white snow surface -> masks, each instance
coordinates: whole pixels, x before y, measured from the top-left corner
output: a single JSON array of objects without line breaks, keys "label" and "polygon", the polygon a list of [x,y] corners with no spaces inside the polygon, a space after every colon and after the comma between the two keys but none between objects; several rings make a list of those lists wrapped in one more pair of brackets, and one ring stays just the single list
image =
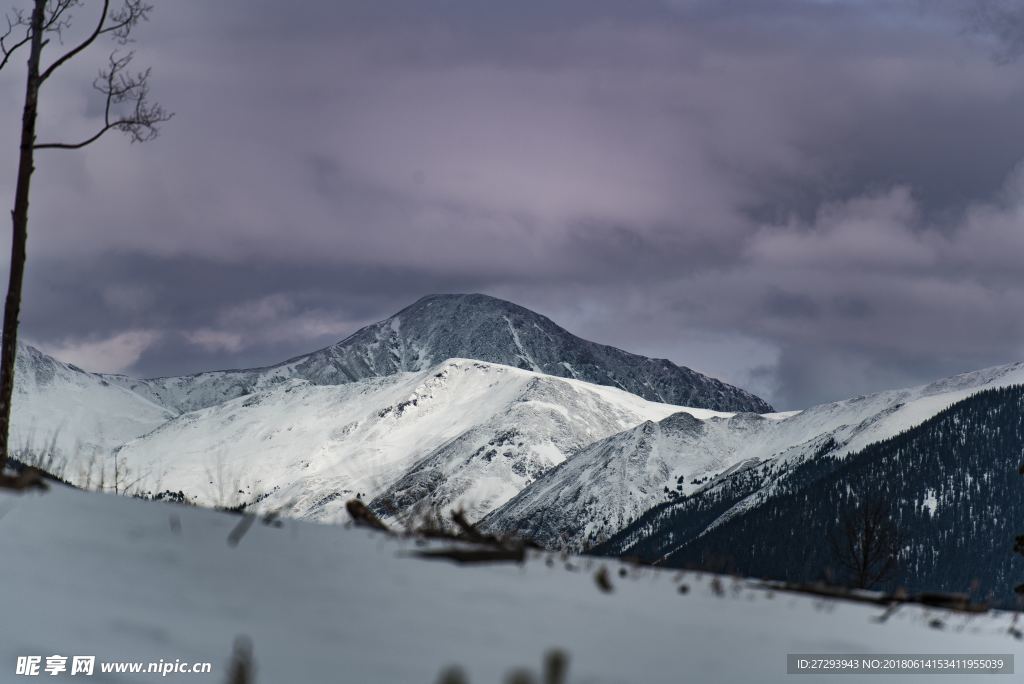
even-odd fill
[{"label": "white snow surface", "polygon": [[[1019,642],[1007,634],[1013,616],[997,612],[974,616],[906,606],[880,624],[880,608],[760,590],[747,582],[722,577],[723,595],[712,591],[712,576],[647,569],[619,578],[617,563],[608,563],[614,591],[602,594],[592,578],[599,561],[569,557],[570,571],[561,559],[534,553],[524,565],[458,566],[411,557],[415,544],[364,530],[287,520],[278,528],[256,523],[234,548],[225,539],[242,518],[213,511],[54,487],[48,493],[17,495],[0,492],[0,557],[3,561],[5,619],[0,620],[0,681],[18,681],[13,671],[18,655],[95,655],[101,661],[163,661],[213,662],[210,675],[95,675],[96,682],[224,682],[233,641],[240,634],[252,639],[257,684],[341,682],[372,684],[423,684],[437,681],[442,670],[458,664],[473,684],[504,681],[511,669],[528,668],[537,673],[544,652],[557,647],[568,654],[570,684],[792,682],[785,672],[786,653],[875,653],[994,654],[1020,652]],[[906,683],[907,677],[843,675],[842,682]]]},{"label": "white snow surface", "polygon": [[[80,482],[84,464],[98,453],[109,480],[114,452],[124,480],[148,491],[180,490],[203,505],[230,506],[259,500],[260,506],[322,521],[338,520],[347,499],[358,494],[394,519],[409,518],[425,508],[465,508],[471,520],[485,517],[491,529],[517,532],[554,546],[579,549],[612,534],[667,497],[665,489],[689,495],[732,469],[824,454],[842,455],[898,434],[979,390],[1024,382],[1024,363],[963,374],[916,388],[889,391],[781,414],[725,413],[648,401],[619,389],[476,360],[451,359],[426,369],[335,384],[292,377],[288,364],[265,370],[256,382],[232,371],[162,381],[159,394],[146,382],[88,373],[23,345],[19,352],[12,430],[14,446],[44,447],[51,439],[72,460],[64,476]],[[725,512],[712,526],[756,505],[773,493],[770,485]],[[223,398],[208,406],[180,414],[180,402],[213,402],[217,394]]]},{"label": "white snow surface", "polygon": [[[483,523],[491,530],[518,533],[550,546],[578,550],[609,537],[656,504],[669,498],[664,488],[688,495],[732,470],[778,460],[801,459],[827,454],[842,456],[906,431],[979,390],[1024,383],[1024,362],[963,374],[916,388],[888,391],[818,406],[799,412],[767,416],[745,413],[694,420],[688,415],[675,415],[658,422],[648,422],[590,445],[491,514]],[[711,525],[719,524],[741,510],[747,510],[771,494],[770,487],[744,500]]]},{"label": "white snow surface", "polygon": [[439,508],[464,507],[471,519],[479,518],[508,499],[572,451],[627,428],[683,410],[701,417],[728,415],[647,401],[621,390],[473,360],[453,359],[421,372],[397,374],[339,385],[316,385],[293,378],[247,395],[179,416],[118,449],[118,457],[145,491],[179,490],[204,505],[229,506],[261,498],[261,505],[317,520],[334,520],[344,515],[344,502],[358,495],[368,500],[385,493],[396,517],[420,502],[434,504]]},{"label": "white snow surface", "polygon": [[40,451],[54,447],[62,454],[86,458],[94,454],[105,456],[115,447],[155,428],[174,417],[174,413],[125,388],[108,382],[102,377],[57,360],[28,345],[19,343],[15,371],[15,394],[12,401],[11,444],[16,451],[24,449]]}]

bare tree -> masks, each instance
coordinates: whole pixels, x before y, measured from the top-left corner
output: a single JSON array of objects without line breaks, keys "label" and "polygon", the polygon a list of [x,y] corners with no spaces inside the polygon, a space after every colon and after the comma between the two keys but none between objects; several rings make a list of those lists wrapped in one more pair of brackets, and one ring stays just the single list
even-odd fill
[{"label": "bare tree", "polygon": [[132,494],[138,492],[139,484],[146,476],[133,472],[119,457],[119,449],[114,449],[112,454],[113,468],[112,475],[114,494]]},{"label": "bare tree", "polygon": [[902,536],[884,501],[880,499],[861,500],[842,517],[836,530],[829,537],[834,562],[847,573],[851,585],[857,588],[869,589],[888,579],[895,573],[902,544]]},{"label": "bare tree", "polygon": [[[131,68],[133,53],[124,49],[132,42],[132,33],[139,23],[148,19],[152,7],[142,0],[118,0],[122,3],[112,9],[110,0],[32,0],[31,12],[15,9],[6,14],[6,30],[0,36],[0,70],[7,66],[15,53],[26,46],[28,50],[27,70],[14,206],[9,284],[5,303],[0,354],[0,481],[8,454],[8,439],[17,345],[17,336],[26,254],[30,185],[36,150],[51,149],[74,150],[94,143],[110,130],[127,134],[132,142],[146,142],[158,134],[158,125],[169,120],[172,115],[149,99],[149,69],[134,72]],[[83,53],[101,38],[111,38],[116,46],[92,85],[105,101],[103,122],[93,135],[77,141],[36,142],[36,128],[39,92],[57,70]],[[72,32],[72,13],[87,6],[98,12],[87,31],[69,47],[64,47],[64,37]],[[44,51],[55,44],[61,53],[49,63],[44,62]]]}]

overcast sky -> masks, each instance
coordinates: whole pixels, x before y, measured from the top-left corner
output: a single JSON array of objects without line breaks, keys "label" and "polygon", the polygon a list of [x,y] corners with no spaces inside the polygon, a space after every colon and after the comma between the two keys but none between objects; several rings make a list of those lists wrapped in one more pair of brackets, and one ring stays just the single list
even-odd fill
[{"label": "overcast sky", "polygon": [[[329,344],[429,293],[479,291],[507,298],[547,315],[580,336],[683,364],[756,391],[780,408],[792,408],[1024,359],[1024,67],[1024,13],[1012,2],[787,0],[629,1],[331,0],[156,0],[152,20],[137,31],[137,63],[152,66],[153,95],[177,114],[155,142],[137,146],[114,134],[82,152],[40,151],[32,197],[24,336],[45,350],[89,369],[155,376],[270,363]],[[42,93],[40,141],[88,137],[101,114],[90,80],[105,58],[105,45],[82,57]],[[0,72],[0,196],[12,199],[21,102],[23,60]]]}]

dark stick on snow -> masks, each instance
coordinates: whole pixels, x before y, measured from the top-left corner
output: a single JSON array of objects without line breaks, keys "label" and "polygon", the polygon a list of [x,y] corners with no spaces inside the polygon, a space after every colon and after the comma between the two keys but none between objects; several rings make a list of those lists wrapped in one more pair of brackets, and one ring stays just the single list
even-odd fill
[{"label": "dark stick on snow", "polygon": [[470,523],[462,510],[452,512],[452,519],[466,540],[476,543],[501,547],[502,543],[498,538],[491,535],[486,535],[480,532],[473,523]]},{"label": "dark stick on snow", "polygon": [[247,514],[243,514],[242,518],[228,536],[227,541],[229,546],[234,547],[238,545],[241,540],[249,530],[255,521],[255,516]]},{"label": "dark stick on snow", "polygon": [[446,548],[417,551],[413,555],[420,558],[442,560],[449,560],[459,564],[474,564],[504,562],[522,563],[525,559],[525,548],[520,546],[516,548],[485,548],[481,549],[465,548]]},{"label": "dark stick on snow", "polygon": [[557,649],[548,652],[545,657],[544,666],[544,684],[564,684],[567,678],[568,666],[569,660],[567,654],[563,651]]},{"label": "dark stick on snow", "polygon": [[45,481],[42,472],[32,467],[26,467],[17,474],[12,476],[4,474],[0,470],[0,489],[5,489],[19,491],[31,489],[47,490],[48,486]]},{"label": "dark stick on snow", "polygon": [[351,499],[346,504],[346,509],[356,525],[373,529],[385,532],[390,532],[390,529],[359,499]]},{"label": "dark stick on snow", "polygon": [[248,637],[240,636],[235,641],[226,684],[254,684],[255,669],[252,651],[252,644]]}]

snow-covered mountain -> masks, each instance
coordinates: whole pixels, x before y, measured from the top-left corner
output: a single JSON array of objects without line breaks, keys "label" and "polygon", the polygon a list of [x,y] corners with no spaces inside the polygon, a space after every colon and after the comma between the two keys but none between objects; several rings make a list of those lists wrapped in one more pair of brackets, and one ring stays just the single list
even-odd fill
[{"label": "snow-covered mountain", "polygon": [[[424,298],[390,318],[359,331],[333,346],[267,368],[208,372],[190,376],[147,379],[89,373],[25,346],[16,373],[17,394],[13,419],[15,440],[38,450],[52,441],[70,462],[66,476],[75,479],[84,467],[102,469],[103,477],[152,491],[181,490],[201,504],[232,505],[258,499],[301,516],[332,520],[350,496],[363,495],[385,516],[402,517],[425,507],[464,506],[471,517],[482,517],[574,452],[612,434],[681,409],[670,401],[684,399],[688,405],[764,409],[768,405],[753,395],[664,360],[649,359],[577,338],[546,318],[511,303],[483,295],[437,295]],[[706,418],[713,412],[692,409]]]},{"label": "snow-covered mountain", "polygon": [[[332,435],[348,428],[355,418],[303,416],[308,405],[294,405],[295,394],[316,395],[315,401],[347,401],[347,412],[355,412],[374,387],[412,395],[399,375],[428,374],[447,359],[459,357],[524,369],[536,375],[586,381],[617,390],[597,394],[615,398],[608,406],[645,406],[640,412],[618,414],[604,406],[575,404],[580,393],[539,378],[520,390],[524,398],[506,412],[478,414],[453,403],[460,415],[420,426],[411,445],[394,445],[392,453],[405,449],[408,456],[397,465],[370,458],[335,478],[323,476],[339,493],[347,492],[350,480],[368,481],[358,492],[381,497],[375,504],[383,510],[404,510],[428,499],[442,505],[458,500],[481,514],[518,491],[573,450],[646,419],[669,414],[672,400],[685,397],[687,405],[764,408],[768,405],[753,395],[669,362],[642,357],[577,338],[544,317],[508,302],[482,295],[436,295],[423,298],[392,317],[361,330],[333,346],[266,368],[206,372],[189,376],[141,379],[121,375],[89,373],[23,345],[19,356],[13,418],[13,444],[40,450],[52,443],[71,461],[71,478],[84,462],[107,461],[117,447],[164,426],[144,442],[148,449],[183,425],[204,425],[209,443],[195,445],[199,452],[223,441],[213,423],[239,406],[265,405],[266,429],[273,433],[285,414],[294,433],[315,432],[322,426]],[[137,476],[159,472],[146,483],[163,489],[180,480],[180,462],[156,447],[153,457],[137,458],[143,447],[133,444],[116,463],[120,474],[127,467]],[[273,489],[297,483],[269,465],[266,470],[212,450],[206,459],[222,462]],[[317,436],[310,443],[290,442],[295,450],[274,463],[305,461],[319,467],[321,449],[330,452],[338,440]],[[213,477],[196,482],[183,478],[191,494],[208,501]],[[320,518],[326,504],[304,498],[296,504],[306,513]],[[386,435],[365,436],[366,441],[387,444]],[[385,409],[386,400],[378,406],[370,401],[363,412]],[[460,426],[455,432],[445,427],[450,423]],[[168,458],[159,468],[153,461]]]},{"label": "snow-covered mountain", "polygon": [[[658,503],[705,488],[718,477],[769,462],[776,464],[825,455],[842,456],[905,431],[979,390],[1024,382],[1024,362],[965,374],[915,388],[890,391],[817,406],[797,413],[762,416],[745,413],[699,420],[687,415],[674,415],[657,422],[648,422],[593,444],[547,474],[488,517],[483,523],[489,530],[520,534],[546,545],[578,549],[603,541]],[[759,491],[721,513],[718,522],[752,506],[770,494],[770,488]]]},{"label": "snow-covered mountain", "polygon": [[1024,451],[1024,383],[978,391],[905,432],[849,454],[796,460],[774,459],[718,479],[694,494],[655,506],[593,551],[600,554],[639,557],[670,567],[711,567],[789,582],[814,582],[826,577],[838,582],[852,579],[842,555],[828,540],[850,539],[845,524],[866,505],[881,510],[901,538],[891,576],[878,578],[885,590],[969,592],[973,600],[1010,607],[1019,606],[1019,594],[1013,590],[1024,576],[1024,558],[1008,552],[1024,518],[1024,491],[1018,471]]},{"label": "snow-covered mountain", "polygon": [[335,385],[402,372],[421,372],[449,358],[469,358],[619,388],[652,401],[724,411],[771,411],[769,404],[750,393],[663,359],[650,359],[576,337],[547,318],[515,304],[482,294],[428,295],[389,318],[362,329],[334,345],[264,369],[208,372],[190,376],[141,380],[117,376],[107,378],[177,412],[203,408],[295,378],[319,385]]},{"label": "snow-covered mountain", "polygon": [[[198,503],[228,506],[252,502],[316,520],[337,520],[347,499],[359,494],[386,518],[407,519],[425,509],[465,508],[472,519],[484,518],[488,530],[520,534],[549,545],[579,549],[601,542],[659,503],[698,492],[731,473],[821,456],[846,454],[904,431],[979,389],[1024,382],[1024,363],[989,369],[910,389],[889,391],[784,414],[729,413],[664,403],[667,396],[702,397],[702,403],[767,406],[750,395],[666,362],[645,359],[575,338],[545,318],[509,303],[479,295],[431,296],[331,347],[270,368],[150,380],[91,374],[25,347],[18,360],[13,441],[38,446],[56,436],[59,448],[78,457],[110,453],[122,480],[149,491],[180,490]],[[771,478],[764,486],[719,513],[717,524],[771,496]],[[457,350],[503,362],[446,358]]]},{"label": "snow-covered mountain", "polygon": [[19,343],[15,371],[15,393],[12,404],[11,431],[11,445],[16,452],[23,449],[46,450],[53,446],[62,453],[88,457],[95,453],[103,456],[122,443],[146,433],[174,417],[175,413],[154,403],[138,394],[109,382],[102,376],[86,372],[76,366],[63,363],[26,344]]},{"label": "snow-covered mountain", "polygon": [[[332,521],[344,516],[344,503],[359,494],[387,516],[400,518],[424,504],[444,509],[463,506],[474,520],[497,507],[578,448],[648,420],[659,420],[681,408],[645,400],[621,390],[473,360],[455,359],[416,373],[400,373],[336,385],[321,385],[294,379],[267,386],[249,395],[181,415],[119,449],[118,457],[145,489],[180,491],[206,505],[232,505],[259,499],[266,508],[282,508],[297,516]],[[717,414],[708,410],[686,409],[704,418]]]}]

